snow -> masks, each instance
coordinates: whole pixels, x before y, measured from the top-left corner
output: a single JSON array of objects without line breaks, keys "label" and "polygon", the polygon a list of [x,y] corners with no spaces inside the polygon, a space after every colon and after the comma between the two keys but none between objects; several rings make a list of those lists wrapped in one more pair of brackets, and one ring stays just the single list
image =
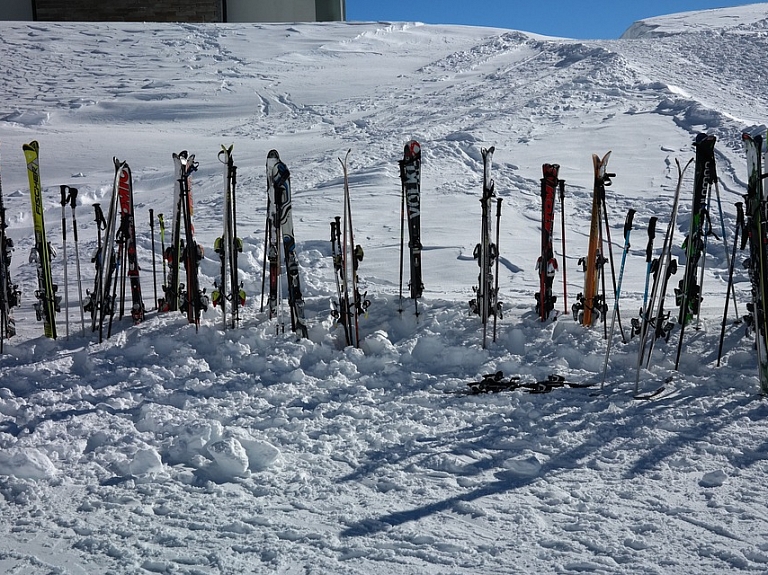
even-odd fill
[{"label": "snow", "polygon": [[[722,240],[708,241],[700,330],[688,329],[679,371],[673,371],[678,332],[656,345],[653,369],[640,372],[639,390],[666,389],[652,401],[633,401],[638,342],[614,337],[604,389],[600,390],[606,345],[601,328],[583,329],[566,314],[542,325],[533,314],[539,236],[541,163],[559,163],[565,184],[568,302],[573,303],[583,281],[576,262],[586,251],[592,179],[591,154],[612,151],[609,169],[617,174],[606,198],[615,258],[621,257],[623,220],[629,207],[637,210],[622,288],[623,330],[642,303],[647,222],[655,215],[666,230],[676,179],[675,159],[688,161],[696,132],[715,133],[725,227],[729,241],[747,176],[740,132],[765,123],[766,89],[756,66],[765,52],[767,4],[649,19],[616,42],[555,39],[510,30],[408,23],[302,24],[0,23],[0,59],[5,63],[0,115],[3,191],[15,248],[11,273],[23,292],[15,336],[6,344],[0,367],[0,572],[31,574],[249,573],[440,574],[513,573],[752,573],[768,571],[768,513],[764,493],[768,406],[759,398],[753,342],[731,306],[721,367],[715,367],[728,271]],[[142,282],[149,313],[140,327],[116,316],[112,337],[102,342],[80,327],[73,250],[69,249],[69,338],[60,313],[58,341],[45,340],[32,308],[35,286],[29,194],[21,144],[39,140],[49,239],[62,254],[59,184],[75,186],[84,290],[92,285],[96,233],[91,205],[111,194],[114,155],[129,162],[134,176]],[[201,282],[211,290],[219,268],[212,247],[222,225],[224,166],[216,160],[222,145],[231,145],[238,169],[238,231],[245,243],[240,268],[248,298],[241,327],[223,332],[219,310],[210,308],[197,332],[181,315],[154,312],[149,212],[171,214],[174,153],[187,148],[201,164],[193,179],[197,238],[206,249]],[[273,147],[292,170],[296,229],[310,339],[280,333],[259,309],[266,201],[264,164]],[[340,157],[349,149],[355,232],[366,251],[359,275],[373,305],[361,322],[361,349],[347,348],[329,313],[335,292],[328,223],[343,210]],[[505,311],[496,340],[483,350],[479,319],[467,313],[478,268],[471,255],[480,231],[481,147],[495,145],[493,174],[502,203],[500,289]],[[397,162],[408,139],[419,139],[424,154],[422,227],[425,292],[417,319],[409,302],[399,314],[400,185]],[[467,395],[467,383],[499,370],[532,382],[556,373],[594,388]],[[690,220],[691,178],[688,174],[677,222],[675,257]],[[558,309],[562,310],[563,259],[558,220],[556,234]],[[748,277],[736,266],[739,314],[749,299]],[[55,282],[64,286],[61,255],[54,260]]]}]

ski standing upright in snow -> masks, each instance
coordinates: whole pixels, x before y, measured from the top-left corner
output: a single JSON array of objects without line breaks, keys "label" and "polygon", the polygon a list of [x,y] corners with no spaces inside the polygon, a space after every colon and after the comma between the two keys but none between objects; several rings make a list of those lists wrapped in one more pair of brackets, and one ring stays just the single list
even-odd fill
[{"label": "ski standing upright in snow", "polygon": [[3,353],[5,340],[16,335],[15,321],[12,311],[19,304],[20,292],[17,285],[12,282],[10,271],[11,260],[14,242],[7,234],[8,223],[6,217],[6,210],[3,199],[2,184],[0,179],[0,353]]},{"label": "ski standing upright in snow", "polygon": [[714,148],[717,137],[699,133],[694,143],[695,151],[694,184],[693,199],[689,232],[683,243],[686,260],[683,276],[675,290],[676,304],[680,307],[678,321],[682,330],[692,318],[698,314],[702,298],[699,280],[699,267],[705,247],[706,227],[709,223],[708,202],[711,188],[717,180]]},{"label": "ski standing upright in snow", "polygon": [[553,293],[553,286],[555,275],[558,269],[558,263],[554,256],[553,244],[554,214],[557,190],[561,182],[558,177],[560,165],[547,163],[542,165],[543,175],[541,182],[542,214],[541,225],[541,250],[536,266],[539,276],[539,291],[535,294],[536,302],[536,310],[541,321],[546,321],[553,310],[558,297]]},{"label": "ski standing upright in snow", "polygon": [[483,192],[481,200],[481,241],[476,246],[473,253],[474,258],[478,263],[480,270],[478,277],[478,286],[474,288],[476,296],[469,304],[471,312],[480,315],[483,327],[483,348],[487,347],[487,326],[489,318],[493,315],[501,317],[501,304],[497,298],[497,291],[494,287],[493,268],[498,252],[496,244],[492,242],[492,207],[495,196],[495,188],[494,181],[491,177],[492,158],[495,147],[481,149],[483,161]]},{"label": "ski standing upright in snow", "polygon": [[656,339],[663,337],[666,341],[673,326],[668,320],[670,312],[665,312],[664,307],[667,287],[670,277],[676,273],[677,267],[677,260],[672,258],[672,249],[680,194],[685,174],[693,159],[692,157],[683,167],[676,158],[677,176],[677,182],[674,194],[672,208],[660,255],[655,269],[649,303],[640,321],[638,357],[634,392],[638,392],[640,375],[640,371],[645,362],[646,369],[650,364]]},{"label": "ski standing upright in snow", "polygon": [[43,193],[39,165],[39,145],[37,141],[33,141],[22,146],[26,161],[31,197],[34,231],[35,245],[30,254],[30,263],[35,263],[37,268],[38,288],[35,293],[37,301],[34,306],[38,321],[44,321],[44,336],[54,339],[57,337],[56,320],[56,313],[60,311],[60,302],[61,298],[57,293],[58,286],[53,283],[51,268],[51,258],[55,255],[47,239],[44,217],[44,208]]},{"label": "ski standing upright in snow", "polygon": [[[308,329],[305,317],[304,302],[301,287],[293,224],[292,201],[292,194],[290,173],[285,163],[281,161],[277,150],[271,150],[268,154],[266,164],[268,187],[268,202],[270,206],[272,218],[271,228],[277,245],[280,243],[278,238],[282,238],[282,248],[286,270],[288,289],[288,298],[291,316],[291,329],[301,337],[308,338]],[[270,276],[270,311],[272,308],[272,288],[279,289],[279,272],[276,277]],[[278,317],[278,329],[282,328]],[[274,269],[270,264],[270,274]],[[280,247],[275,250],[279,253]],[[270,240],[270,251],[272,245]]]},{"label": "ski standing upright in snow", "polygon": [[184,263],[186,280],[186,285],[180,286],[179,297],[180,311],[186,314],[188,321],[199,328],[201,313],[207,309],[209,301],[205,288],[201,289],[199,279],[199,263],[203,257],[203,248],[196,240],[194,233],[193,217],[194,213],[194,204],[191,189],[191,174],[197,170],[198,166],[194,156],[183,152],[178,155],[181,167],[179,181],[180,201],[182,211],[181,215],[184,228],[184,246],[181,252],[181,259]]},{"label": "ski standing upright in snow", "polygon": [[768,198],[766,198],[764,165],[766,152],[765,132],[761,130],[754,133],[745,132],[742,137],[746,150],[748,173],[748,185],[746,197],[746,233],[742,242],[742,250],[745,240],[749,242],[750,254],[745,263],[752,286],[752,301],[748,307],[749,315],[747,319],[748,325],[755,332],[760,390],[763,395],[768,395],[768,314],[766,310],[768,303],[768,231],[767,227],[768,217]]},{"label": "ski standing upright in snow", "polygon": [[403,246],[404,242],[403,223],[403,216],[407,216],[409,239],[408,243],[410,259],[410,297],[414,300],[415,314],[419,316],[418,301],[422,294],[423,288],[421,257],[422,247],[420,231],[421,201],[421,146],[416,140],[412,140],[405,144],[403,158],[399,163],[402,188],[401,230],[400,273],[400,311],[402,311],[403,273]]},{"label": "ski standing upright in snow", "polygon": [[605,187],[611,185],[611,178],[616,175],[607,172],[607,165],[611,154],[609,150],[602,159],[597,154],[593,154],[594,182],[590,232],[587,257],[579,259],[585,272],[584,290],[577,297],[577,301],[572,307],[574,319],[586,327],[590,327],[601,318],[604,323],[606,319],[607,308],[604,289],[602,294],[598,293],[602,277],[604,287],[604,264],[606,260],[603,253],[602,230],[602,212],[604,208]]},{"label": "ski standing upright in snow", "polygon": [[[118,195],[120,222],[118,231],[117,240],[121,247],[122,256],[120,260],[120,265],[124,275],[122,279],[124,284],[125,277],[127,277],[130,285],[131,299],[131,316],[134,324],[140,323],[144,320],[145,312],[145,305],[143,300],[140,277],[140,269],[137,256],[132,174],[127,162],[114,159],[118,172]],[[121,304],[121,317],[123,308]]]},{"label": "ski standing upright in snow", "polygon": [[358,271],[359,263],[363,260],[364,254],[361,244],[355,244],[351,207],[351,198],[349,182],[349,166],[348,161],[352,150],[348,150],[343,159],[339,158],[343,173],[344,204],[342,221],[337,217],[335,221],[335,247],[333,251],[336,256],[341,255],[339,268],[334,265],[340,281],[339,298],[339,321],[345,321],[344,327],[347,345],[360,346],[359,316],[367,312],[371,302],[367,299],[367,293],[360,294]]},{"label": "ski standing upright in snow", "polygon": [[232,154],[233,146],[227,147],[223,146],[218,155],[219,160],[226,166],[225,181],[225,191],[223,235],[215,240],[214,249],[219,256],[221,264],[219,281],[215,284],[212,294],[212,305],[221,307],[224,330],[227,326],[226,306],[229,301],[231,306],[230,317],[230,325],[234,330],[240,319],[240,309],[245,305],[245,294],[242,283],[239,279],[238,266],[238,253],[242,253],[242,240],[237,237],[236,226],[236,178],[237,166],[235,166]]}]

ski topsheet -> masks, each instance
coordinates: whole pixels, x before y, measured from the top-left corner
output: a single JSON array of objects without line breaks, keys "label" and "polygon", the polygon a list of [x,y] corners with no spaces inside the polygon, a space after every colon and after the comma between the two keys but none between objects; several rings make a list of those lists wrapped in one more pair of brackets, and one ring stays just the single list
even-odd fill
[{"label": "ski topsheet", "polygon": [[768,300],[768,252],[766,244],[766,236],[768,232],[765,227],[768,215],[768,203],[764,183],[763,163],[765,154],[765,135],[762,131],[758,133],[744,133],[742,137],[745,145],[748,169],[748,188],[746,198],[746,237],[749,241],[750,255],[746,262],[752,286],[752,302],[749,319],[756,336],[756,346],[758,362],[758,371],[761,394],[768,395],[768,316],[765,311]]},{"label": "ski topsheet", "polygon": [[46,337],[55,339],[57,335],[55,314],[59,311],[59,303],[60,297],[56,295],[57,287],[52,281],[51,264],[52,249],[47,240],[44,217],[44,206],[39,166],[39,145],[37,141],[22,145],[26,161],[31,197],[35,241],[35,245],[30,255],[30,262],[36,262],[38,282],[38,288],[35,294],[37,301],[35,307],[37,318],[44,322],[44,332]]}]

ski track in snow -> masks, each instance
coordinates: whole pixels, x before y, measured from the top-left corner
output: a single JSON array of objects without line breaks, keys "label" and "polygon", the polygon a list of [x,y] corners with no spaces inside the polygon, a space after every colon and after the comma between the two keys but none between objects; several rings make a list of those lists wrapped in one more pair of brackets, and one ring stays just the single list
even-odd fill
[{"label": "ski track in snow", "polygon": [[[740,130],[764,122],[766,91],[754,66],[765,52],[768,4],[647,20],[632,28],[635,38],[610,41],[552,39],[516,31],[407,23],[255,25],[0,23],[0,57],[5,64],[0,121],[3,191],[15,248],[11,272],[23,292],[15,336],[0,357],[0,572],[31,574],[222,573],[349,574],[570,573],[752,573],[768,571],[768,510],[761,487],[767,469],[765,403],[759,398],[753,344],[730,311],[723,367],[714,368],[728,272],[722,241],[708,243],[700,330],[688,329],[679,373],[673,370],[677,336],[656,345],[654,368],[641,374],[640,389],[648,393],[666,381],[664,392],[651,401],[633,401],[638,342],[614,339],[605,388],[599,392],[606,346],[601,329],[581,329],[568,314],[542,325],[533,313],[539,239],[541,163],[559,163],[566,186],[567,259],[563,261],[558,203],[555,224],[557,310],[563,310],[563,264],[567,263],[568,303],[573,303],[583,280],[575,262],[586,251],[592,182],[591,154],[612,150],[607,204],[616,266],[621,258],[623,218],[630,207],[638,210],[621,293],[624,330],[642,301],[647,221],[658,215],[656,254],[660,249],[676,182],[675,158],[688,161],[695,132],[715,133],[725,224],[729,241],[747,176]],[[188,149],[201,163],[193,178],[196,237],[207,250],[200,281],[210,290],[220,267],[211,246],[222,230],[224,167],[215,159],[221,144],[233,144],[238,173],[238,232],[245,244],[239,267],[248,299],[240,329],[221,331],[218,310],[208,309],[198,332],[180,316],[151,313],[140,327],[115,318],[115,335],[102,343],[81,333],[76,290],[70,283],[70,336],[47,341],[31,307],[37,278],[27,256],[33,244],[28,188],[20,144],[39,140],[49,238],[61,254],[59,184],[77,187],[83,289],[92,287],[93,205],[111,194],[113,155],[130,162],[134,177],[138,250],[145,302],[153,301],[151,238],[146,213],[172,213],[172,152]],[[276,147],[292,172],[294,219],[311,338],[300,341],[277,330],[260,310],[265,215],[265,158]],[[359,278],[373,305],[361,321],[362,349],[343,348],[329,312],[335,289],[327,223],[343,209],[339,158],[349,149],[355,232],[365,251]],[[481,147],[496,145],[492,175],[502,202],[500,296],[505,305],[496,341],[483,351],[479,320],[467,313],[478,270],[471,253],[480,237]],[[425,293],[417,320],[408,301],[399,315],[400,184],[396,160],[410,137],[423,144],[422,227]],[[466,383],[498,370],[533,382],[554,373],[597,386],[532,395],[519,391],[469,396]],[[691,175],[685,181],[673,252],[677,258],[690,220]],[[736,266],[740,313],[750,297],[747,274]],[[61,255],[54,260],[54,280],[64,286]],[[67,253],[71,280],[75,251]]]}]

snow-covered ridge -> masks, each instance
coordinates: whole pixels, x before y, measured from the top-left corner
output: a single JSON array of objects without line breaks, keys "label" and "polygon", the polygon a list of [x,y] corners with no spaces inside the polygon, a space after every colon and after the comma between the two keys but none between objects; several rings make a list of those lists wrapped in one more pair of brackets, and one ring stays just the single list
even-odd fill
[{"label": "snow-covered ridge", "polygon": [[765,30],[768,26],[768,3],[756,3],[743,6],[697,11],[686,12],[644,19],[634,23],[622,34],[621,39],[628,39],[647,38],[704,31],[713,32],[756,30]]}]

